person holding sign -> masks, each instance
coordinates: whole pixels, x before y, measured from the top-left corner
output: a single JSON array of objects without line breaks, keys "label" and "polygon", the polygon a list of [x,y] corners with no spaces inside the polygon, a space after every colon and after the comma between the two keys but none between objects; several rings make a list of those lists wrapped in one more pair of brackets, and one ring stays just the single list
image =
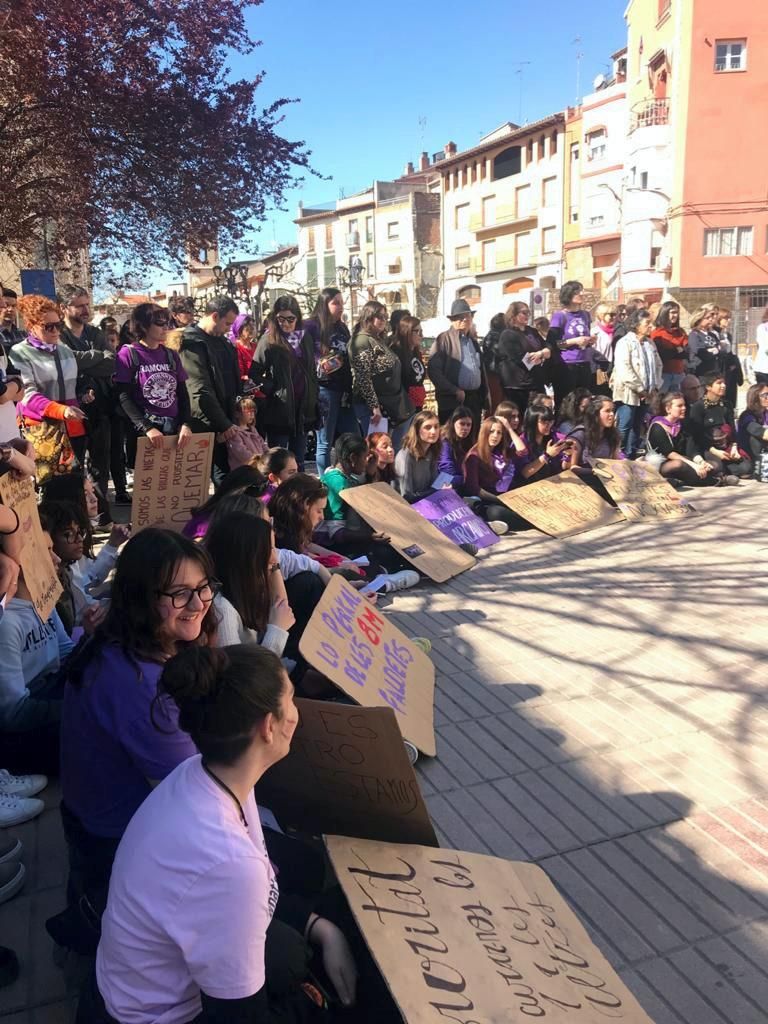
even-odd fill
[{"label": "person holding sign", "polygon": [[160,699],[170,700],[179,710],[179,722],[201,753],[182,763],[146,799],[127,828],[116,857],[97,956],[95,990],[81,1000],[78,1019],[93,1021],[128,1020],[143,1024],[162,1019],[170,1024],[192,1021],[262,1024],[311,1021],[324,998],[310,980],[308,964],[314,955],[343,1007],[355,1003],[357,968],[345,936],[332,921],[294,903],[287,907],[268,856],[253,788],[269,767],[287,755],[298,720],[291,684],[276,654],[249,644],[222,649],[189,647],[167,663],[160,681]]},{"label": "person holding sign", "polygon": [[121,409],[138,436],[146,436],[155,448],[162,448],[162,437],[178,435],[178,447],[184,447],[192,433],[190,425],[191,411],[189,395],[186,387],[187,373],[178,354],[165,346],[171,319],[169,311],[147,301],[135,307],[130,320],[130,331],[133,341],[123,346],[117,354],[115,381]]}]

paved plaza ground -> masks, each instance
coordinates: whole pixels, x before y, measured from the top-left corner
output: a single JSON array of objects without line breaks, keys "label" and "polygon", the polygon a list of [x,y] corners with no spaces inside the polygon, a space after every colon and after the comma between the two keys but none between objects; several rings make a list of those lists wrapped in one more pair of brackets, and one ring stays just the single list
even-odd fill
[{"label": "paved plaza ground", "polygon": [[[768,1016],[768,715],[763,667],[768,597],[768,539],[764,525],[768,489],[751,482],[740,487],[687,495],[704,515],[676,523],[623,524],[558,542],[534,532],[504,539],[471,570],[442,587],[424,585],[393,597],[391,615],[408,634],[431,636],[437,673],[436,710],[438,757],[418,762],[421,784],[443,845],[538,863],[548,872],[656,1024],[764,1024]],[[68,1024],[72,1013],[62,973],[53,963],[43,920],[62,906],[65,860],[54,787],[48,787],[45,814],[16,831],[26,843],[29,877],[22,894],[0,907],[0,942],[16,948],[23,966],[20,981],[0,992],[1,1024]]]}]

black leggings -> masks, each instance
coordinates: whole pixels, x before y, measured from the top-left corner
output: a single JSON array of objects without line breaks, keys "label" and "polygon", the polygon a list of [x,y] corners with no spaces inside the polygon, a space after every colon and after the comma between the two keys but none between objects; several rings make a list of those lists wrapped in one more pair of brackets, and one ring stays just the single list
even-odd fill
[{"label": "black leggings", "polygon": [[713,470],[705,477],[700,477],[694,467],[685,462],[669,459],[660,465],[659,472],[663,477],[677,480],[688,486],[698,487],[703,486],[717,486],[723,474]]},{"label": "black leggings", "polygon": [[527,530],[532,528],[531,524],[524,519],[507,506],[499,502],[481,500],[479,504],[473,504],[473,509],[485,522],[500,521],[506,524],[510,530]]}]

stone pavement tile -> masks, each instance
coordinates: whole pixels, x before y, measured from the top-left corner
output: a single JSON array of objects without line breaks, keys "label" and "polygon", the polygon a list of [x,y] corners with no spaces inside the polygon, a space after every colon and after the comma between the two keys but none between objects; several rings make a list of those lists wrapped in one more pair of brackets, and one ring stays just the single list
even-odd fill
[{"label": "stone pavement tile", "polygon": [[480,781],[488,781],[502,777],[505,773],[503,768],[489,755],[485,745],[478,746],[476,739],[466,733],[457,724],[440,727],[439,734],[441,738],[440,759],[448,762],[447,766],[456,779],[459,786],[470,785]]},{"label": "stone pavement tile", "polygon": [[[637,801],[632,800],[624,790],[630,787],[622,786],[620,791],[610,785],[603,787],[608,791],[600,797],[625,824],[620,834],[634,830],[646,828],[658,823],[651,813],[646,812]],[[612,767],[608,761],[597,758],[590,758],[586,769],[587,762],[580,761],[563,765],[565,772],[576,781],[582,780],[585,788],[599,789],[595,782],[604,783],[616,777]]]},{"label": "stone pavement tile", "polygon": [[744,928],[727,936],[713,938],[697,945],[697,951],[708,961],[716,975],[727,978],[749,999],[761,1009],[764,1022],[768,1005],[768,976],[765,972],[765,947],[760,948],[756,940],[755,929]]},{"label": "stone pavement tile", "polygon": [[722,821],[713,814],[705,812],[697,815],[691,820],[691,824],[701,830],[736,854],[743,862],[768,879],[768,855],[740,834],[736,829]]},{"label": "stone pavement tile", "polygon": [[515,776],[515,781],[526,790],[529,795],[541,805],[545,807],[562,822],[577,839],[580,844],[587,845],[607,838],[606,834],[584,813],[580,805],[565,796],[545,779],[541,773],[527,772]]},{"label": "stone pavement tile", "polygon": [[488,718],[475,721],[464,721],[457,727],[474,747],[485,752],[499,768],[498,772],[493,776],[487,778],[513,775],[525,771],[527,767],[506,744],[497,738],[488,728]]},{"label": "stone pavement tile", "polygon": [[506,711],[506,706],[501,702],[496,702],[499,706],[488,709],[488,701],[482,701],[479,694],[461,685],[457,679],[441,674],[436,681],[436,698],[447,717],[454,721],[458,721],[480,717],[492,711]]},{"label": "stone pavement tile", "polygon": [[[599,791],[589,784],[586,777],[581,777],[577,774],[573,775],[566,771],[564,766],[549,766],[536,773],[532,772],[518,777],[520,783],[528,788],[528,778],[538,776],[559,793],[563,800],[567,801],[607,836],[626,834],[630,829],[628,822],[623,818],[612,804],[610,795]],[[535,793],[535,787],[531,786],[531,790]]]},{"label": "stone pavement tile", "polygon": [[694,983],[697,992],[719,1011],[726,1020],[740,1024],[765,1024],[766,1016],[766,1007],[756,1005],[740,992],[737,985],[730,984],[723,972],[709,962],[697,949],[689,948],[674,953],[670,958],[671,964],[687,979]]},{"label": "stone pavement tile", "polygon": [[440,792],[456,788],[455,778],[449,773],[442,761],[442,743],[438,732],[436,733],[437,747],[437,756],[433,758],[425,757],[420,757],[416,766],[417,773],[420,780],[425,779],[435,792]]},{"label": "stone pavement tile", "polygon": [[[507,819],[500,819],[488,809],[487,804],[493,805],[494,801],[489,786],[481,785],[465,790],[459,790],[446,794],[444,798],[454,811],[472,824],[472,828],[489,852],[495,856],[516,860],[526,860],[526,852],[507,828]],[[484,799],[480,802],[481,793]]]},{"label": "stone pavement tile", "polygon": [[495,788],[501,793],[515,811],[524,817],[550,845],[555,851],[560,852],[581,846],[581,842],[567,827],[560,818],[553,813],[542,803],[514,779],[500,779],[494,783]]},{"label": "stone pavement tile", "polygon": [[680,1017],[670,1005],[670,1004],[660,997],[636,971],[631,969],[623,969],[618,972],[621,978],[651,1019],[656,1024],[687,1024],[684,1018]]},{"label": "stone pavement tile", "polygon": [[524,853],[519,859],[534,860],[551,855],[556,851],[549,841],[538,831],[530,821],[505,799],[504,795],[493,785],[481,785],[472,788],[472,795],[504,829]]},{"label": "stone pavement tile", "polygon": [[463,814],[458,812],[448,801],[445,797],[438,794],[428,798],[428,809],[434,825],[441,838],[441,845],[454,849],[489,854],[490,850],[469,824]]},{"label": "stone pavement tile", "polygon": [[[510,742],[511,749],[531,768],[543,767],[549,763],[558,763],[566,760],[573,756],[571,752],[565,749],[565,737],[562,732],[547,725],[540,725],[535,721],[529,721],[527,706],[486,720],[489,730],[504,743],[503,735],[511,733]],[[532,715],[537,718],[535,710]]]}]

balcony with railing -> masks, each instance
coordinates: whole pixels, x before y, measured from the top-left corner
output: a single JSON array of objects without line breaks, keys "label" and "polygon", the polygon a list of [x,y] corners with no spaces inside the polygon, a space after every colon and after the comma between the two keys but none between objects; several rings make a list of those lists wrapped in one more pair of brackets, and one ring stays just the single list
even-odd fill
[{"label": "balcony with railing", "polygon": [[667,126],[669,122],[669,102],[668,98],[657,99],[653,98],[636,103],[630,110],[630,135],[639,129],[658,126]]}]

